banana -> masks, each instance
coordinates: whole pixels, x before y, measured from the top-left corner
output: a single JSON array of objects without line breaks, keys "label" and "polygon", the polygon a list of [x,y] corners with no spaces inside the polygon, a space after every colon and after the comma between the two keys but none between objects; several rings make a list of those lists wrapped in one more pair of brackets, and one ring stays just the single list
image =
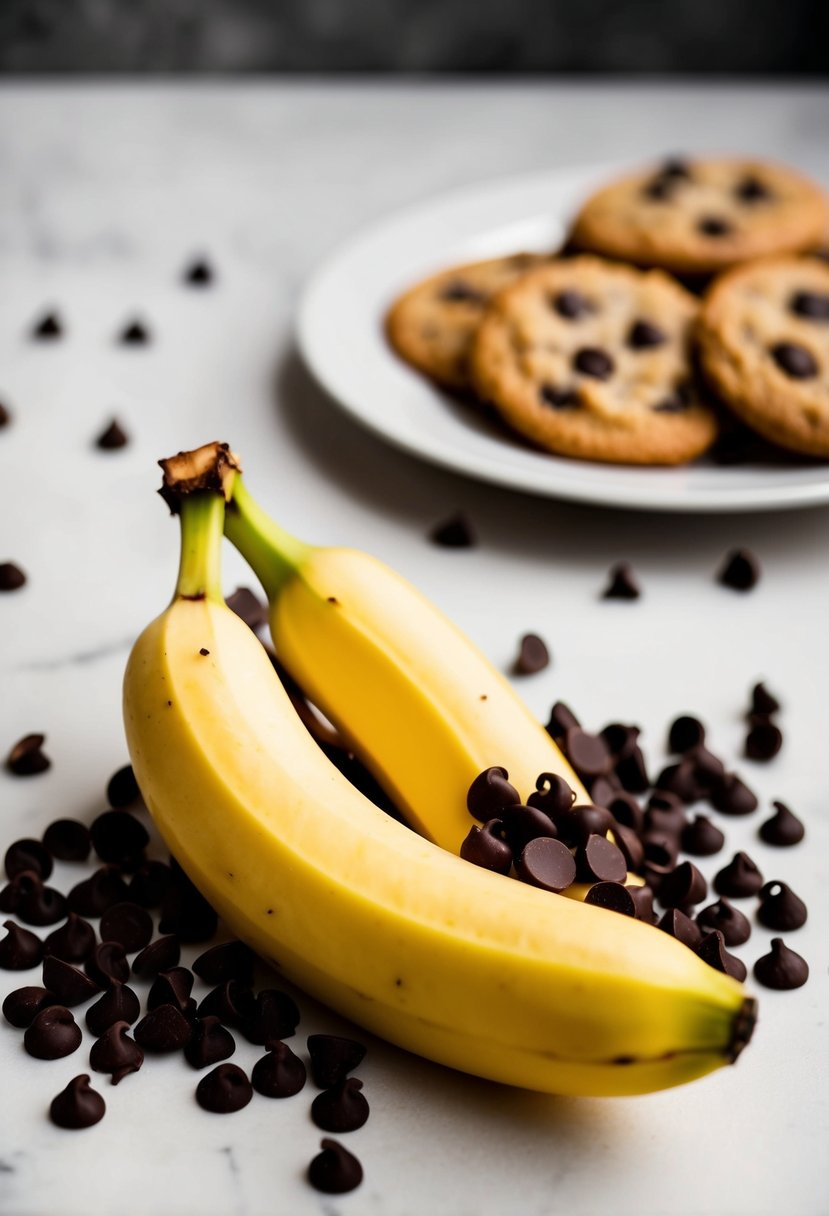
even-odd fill
[{"label": "banana", "polygon": [[226,535],[249,561],[269,597],[271,632],[280,660],[305,693],[333,723],[417,832],[455,854],[472,824],[466,808],[466,793],[477,774],[495,764],[508,767],[510,780],[525,800],[544,771],[564,777],[582,804],[591,800],[561,751],[503,677],[459,629],[397,572],[366,553],[354,549],[310,546],[287,534],[261,509],[237,477],[225,523]]},{"label": "banana", "polygon": [[[340,775],[307,733],[254,634],[223,603],[220,584],[220,553],[225,507],[236,463],[228,450],[213,445],[213,467],[185,458],[166,467],[167,498],[181,491],[182,555],[176,592],[170,606],[144,630],[131,652],[124,679],[124,719],[130,755],[143,796],[169,848],[230,927],[294,983],[359,1024],[398,1045],[440,1063],[497,1081],[553,1093],[602,1095],[640,1093],[685,1083],[734,1060],[751,1035],[755,1008],[736,981],[710,968],[680,942],[638,921],[544,892],[473,866],[418,835],[373,805]],[[431,755],[421,757],[436,785],[443,775]]]}]

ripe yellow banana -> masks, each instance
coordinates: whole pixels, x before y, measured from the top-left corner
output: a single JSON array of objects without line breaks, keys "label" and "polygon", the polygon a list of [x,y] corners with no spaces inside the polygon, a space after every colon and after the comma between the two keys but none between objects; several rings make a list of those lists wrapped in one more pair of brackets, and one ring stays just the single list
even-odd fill
[{"label": "ripe yellow banana", "polygon": [[461,631],[404,578],[382,562],[356,549],[310,546],[287,534],[263,511],[237,477],[225,524],[226,534],[248,560],[269,596],[271,632],[280,661],[306,694],[332,722],[416,831],[455,854],[473,823],[466,809],[466,794],[475,776],[491,766],[506,766],[511,781],[525,800],[535,788],[537,776],[546,771],[564,777],[582,804],[591,801],[564,755],[505,679]]},{"label": "ripe yellow banana", "polygon": [[[212,472],[197,461],[176,466],[182,530],[182,557],[174,602],[137,639],[124,676],[124,716],[130,755],[142,793],[167,843],[189,875],[235,932],[305,990],[372,1031],[427,1058],[488,1078],[543,1091],[574,1094],[633,1094],[684,1083],[735,1059],[751,1033],[755,1008],[736,981],[708,967],[683,944],[641,922],[544,892],[473,866],[427,841],[374,806],[334,768],[306,732],[254,634],[223,604],[218,571],[225,500],[235,465],[229,453],[217,448]],[[432,781],[439,784],[442,772],[426,754]]]}]

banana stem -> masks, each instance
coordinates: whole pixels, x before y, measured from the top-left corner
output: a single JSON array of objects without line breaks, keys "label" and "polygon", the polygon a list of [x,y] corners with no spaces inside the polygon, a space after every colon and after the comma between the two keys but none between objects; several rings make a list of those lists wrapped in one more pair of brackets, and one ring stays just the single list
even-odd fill
[{"label": "banana stem", "polygon": [[213,492],[203,491],[185,495],[180,501],[181,545],[180,563],[174,598],[200,599],[204,598],[222,600],[221,579],[221,548],[225,511],[225,501],[221,495]]},{"label": "banana stem", "polygon": [[283,585],[294,576],[309,554],[311,547],[286,532],[262,509],[248,491],[241,477],[237,476],[234,482],[232,496],[224,520],[225,534],[252,567],[271,602],[277,597]]}]

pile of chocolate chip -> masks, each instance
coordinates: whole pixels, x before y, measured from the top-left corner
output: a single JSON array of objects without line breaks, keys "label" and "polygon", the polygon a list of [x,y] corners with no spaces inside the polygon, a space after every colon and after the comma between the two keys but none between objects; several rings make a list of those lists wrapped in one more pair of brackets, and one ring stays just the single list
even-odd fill
[{"label": "pile of chocolate chip", "polygon": [[[636,727],[613,722],[595,735],[583,729],[573,712],[560,701],[553,708],[546,729],[562,750],[592,798],[590,805],[575,805],[576,794],[560,776],[542,772],[524,804],[503,767],[492,767],[478,775],[468,791],[467,808],[477,821],[460,847],[461,856],[470,862],[559,895],[574,883],[590,884],[584,901],[655,925],[695,951],[707,964],[742,981],[748,972],[744,963],[726,948],[747,942],[751,932],[750,919],[730,901],[757,896],[756,920],[769,929],[787,932],[800,928],[808,918],[805,903],[783,882],[765,879],[746,852],[738,852],[714,876],[712,886],[719,899],[696,911],[708,896],[708,883],[693,861],[679,857],[709,857],[719,852],[726,842],[722,829],[705,814],[688,815],[686,807],[704,800],[722,816],[745,816],[758,810],[758,799],[745,783],[706,747],[704,725],[687,714],[674,720],[668,735],[668,749],[678,757],[651,782]],[[744,754],[755,760],[770,760],[781,748],[783,737],[775,719],[780,703],[761,683],[752,689]],[[772,939],[770,952],[754,962],[753,977],[766,987],[785,990],[802,986],[810,974],[806,961],[779,937]],[[761,824],[757,834],[766,844],[781,848],[797,845],[805,837],[802,823],[783,802],[774,802],[775,813]],[[629,873],[641,877],[643,884],[626,883]],[[661,917],[654,911],[654,900],[662,907]]]},{"label": "pile of chocolate chip", "polygon": [[[180,965],[182,945],[203,944],[217,935],[218,916],[171,857],[169,864],[146,856],[150,837],[140,818],[127,809],[140,795],[129,765],[113,776],[106,790],[110,807],[88,826],[78,820],[60,819],[49,825],[41,839],[20,839],[5,851],[6,884],[0,891],[0,911],[17,919],[5,919],[6,936],[0,942],[0,969],[22,972],[42,967],[42,984],[20,987],[7,996],[1,1008],[7,1021],[23,1031],[24,1048],[34,1059],[53,1060],[73,1054],[85,1038],[72,1010],[85,1003],[84,1025],[93,1037],[88,1066],[117,1083],[142,1068],[146,1057],[181,1053],[192,1070],[207,1070],[195,1086],[195,1101],[206,1111],[225,1114],[242,1109],[258,1094],[268,1098],[289,1098],[306,1086],[306,1063],[285,1041],[296,1033],[301,1014],[291,994],[271,987],[254,989],[255,954],[236,939],[209,946],[189,967]],[[359,1079],[351,1075],[365,1057],[365,1045],[340,1035],[312,1034],[307,1040],[311,1079],[320,1090],[310,1107],[311,1120],[323,1131],[340,1135],[364,1126],[370,1111]],[[362,1164],[339,1141],[325,1138],[306,1175],[315,1189],[332,1194],[353,1190],[362,1181]],[[105,1116],[105,1100],[83,1072],[52,1100],[49,1116],[59,1128],[91,1127]],[[28,735],[13,747],[6,766],[18,776],[34,776],[50,767],[42,735]],[[55,860],[81,866],[92,856],[99,863],[64,894],[49,884]],[[265,1050],[249,1075],[229,1060],[236,1050],[235,1033]],[[210,988],[199,1002],[192,994],[197,981]],[[143,1006],[134,987],[146,987]]]}]

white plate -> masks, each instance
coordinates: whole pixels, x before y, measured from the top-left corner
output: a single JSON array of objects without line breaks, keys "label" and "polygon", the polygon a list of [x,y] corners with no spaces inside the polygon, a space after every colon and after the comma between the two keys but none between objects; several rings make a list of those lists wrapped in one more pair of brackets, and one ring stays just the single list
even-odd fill
[{"label": "white plate", "polygon": [[448,265],[523,249],[550,250],[561,242],[569,215],[587,193],[617,167],[605,166],[554,171],[478,185],[394,216],[347,244],[320,268],[304,292],[298,315],[298,343],[306,364],[323,388],[350,414],[388,441],[423,459],[485,481],[541,495],[630,508],[697,512],[792,508],[829,502],[829,464],[789,462],[719,466],[700,463],[677,469],[634,468],[571,460],[536,451],[506,436],[472,409],[453,400],[398,359],[384,340],[383,317],[393,299],[416,280]]}]

